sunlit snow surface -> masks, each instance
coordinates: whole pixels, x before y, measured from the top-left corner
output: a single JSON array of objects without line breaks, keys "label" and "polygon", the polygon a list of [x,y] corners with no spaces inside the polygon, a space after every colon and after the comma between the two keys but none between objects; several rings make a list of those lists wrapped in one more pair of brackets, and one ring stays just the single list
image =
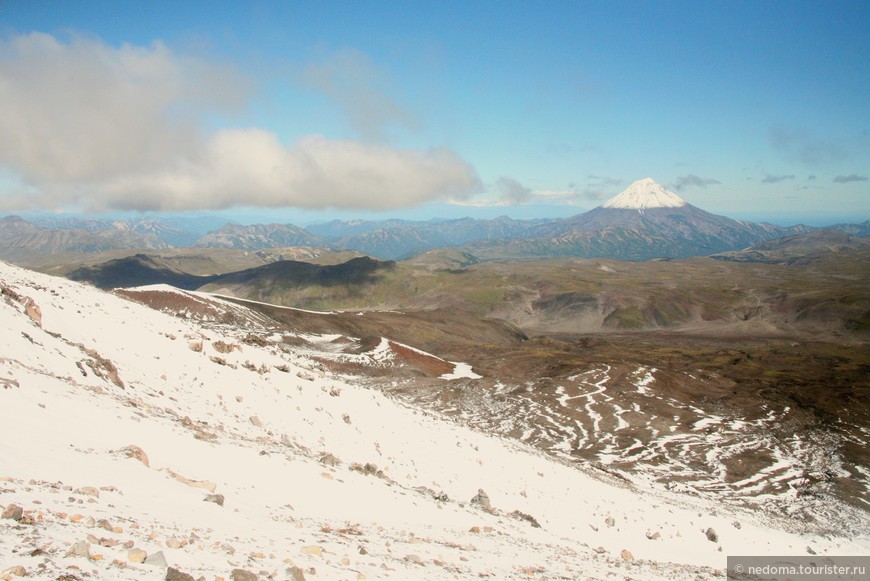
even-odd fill
[{"label": "sunlit snow surface", "polygon": [[[0,519],[0,566],[24,566],[32,578],[163,579],[166,570],[129,562],[126,542],[151,554],[161,550],[169,563],[197,577],[229,579],[235,567],[287,579],[292,565],[313,579],[590,578],[686,579],[713,575],[706,567],[723,568],[727,554],[800,554],[808,545],[821,554],[866,554],[870,547],[866,529],[825,536],[797,531],[787,523],[685,495],[647,492],[556,460],[513,440],[487,435],[397,401],[348,377],[328,371],[313,355],[337,338],[311,336],[303,348],[291,344],[260,315],[234,304],[198,295],[183,319],[86,286],[0,264],[0,325],[0,508],[20,504],[35,524]],[[581,375],[557,395],[566,405],[579,404],[592,418],[567,430],[555,408],[533,429],[569,443],[565,446],[591,445],[596,432],[618,422],[607,407],[608,370]],[[226,499],[223,507],[203,501],[208,491],[179,482],[172,474],[210,483]],[[479,489],[487,491],[495,511],[487,513],[469,502]],[[92,559],[66,555],[72,543],[89,539]],[[139,446],[148,456],[149,466],[124,454],[129,445]],[[509,514],[516,510],[536,518],[541,529]],[[719,542],[710,542],[703,531],[712,526],[718,532]],[[98,498],[80,491],[82,487],[98,488]],[[457,364],[455,376],[474,374]],[[368,463],[382,472],[354,469]],[[321,462],[327,452],[338,462]],[[104,518],[115,530],[98,526]],[[374,365],[376,355],[362,353]]]}]

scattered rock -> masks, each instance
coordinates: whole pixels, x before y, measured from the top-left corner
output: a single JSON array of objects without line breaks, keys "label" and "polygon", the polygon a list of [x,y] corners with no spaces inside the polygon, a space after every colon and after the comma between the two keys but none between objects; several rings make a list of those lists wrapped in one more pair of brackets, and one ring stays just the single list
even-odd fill
[{"label": "scattered rock", "polygon": [[205,480],[192,480],[181,475],[168,468],[164,468],[164,470],[171,476],[180,482],[192,487],[205,489],[212,493],[215,491],[217,485],[215,483]]},{"label": "scattered rock", "polygon": [[84,557],[90,559],[91,557],[90,548],[90,544],[86,541],[82,540],[77,542],[73,544],[65,556],[71,556]]},{"label": "scattered rock", "polygon": [[615,520],[613,516],[608,515],[605,520],[605,522],[606,526],[611,527],[615,526]]},{"label": "scattered rock", "polygon": [[162,568],[169,567],[167,562],[164,554],[161,550],[148,556],[143,562],[144,564]]},{"label": "scattered rock", "polygon": [[76,489],[74,492],[78,494],[95,497],[100,497],[100,492],[96,487],[88,486],[87,486]]},{"label": "scattered rock", "polygon": [[212,347],[218,352],[224,354],[232,353],[233,351],[237,349],[241,351],[241,349],[238,345],[225,342],[219,340],[212,343]]},{"label": "scattered rock", "polygon": [[715,543],[719,541],[718,535],[714,529],[712,528],[708,528],[705,532],[705,534],[708,540]]},{"label": "scattered rock", "polygon": [[742,528],[742,525],[740,521],[736,521],[732,522],[732,526],[738,530]]},{"label": "scattered rock", "polygon": [[222,507],[224,504],[225,499],[224,495],[220,494],[208,494],[203,500],[207,502],[211,502],[217,504]]},{"label": "scattered rock", "polygon": [[623,559],[628,560],[634,560],[634,558],[633,554],[629,551],[625,549],[623,549],[620,553],[620,555]]},{"label": "scattered rock", "polygon": [[136,563],[143,563],[146,559],[148,555],[144,550],[138,549],[133,549],[128,552],[127,559],[129,562]]},{"label": "scattered rock", "polygon": [[174,549],[178,549],[185,545],[184,544],[184,543],[178,539],[174,538],[169,538],[166,542],[166,546],[169,548]]},{"label": "scattered rock", "polygon": [[233,569],[231,576],[232,581],[257,581],[259,576],[249,571],[241,569]]},{"label": "scattered rock", "polygon": [[175,567],[169,567],[166,572],[165,581],[196,581],[196,579],[191,575],[174,568]]},{"label": "scattered rock", "polygon": [[341,464],[341,460],[331,453],[324,453],[320,458],[320,462],[326,465],[335,467]]},{"label": "scattered rock", "polygon": [[305,575],[303,570],[297,566],[293,566],[288,568],[286,572],[290,577],[290,581],[306,581]]},{"label": "scattered rock", "polygon": [[650,540],[657,540],[661,538],[661,534],[658,532],[649,532],[649,530],[646,534],[646,538]]},{"label": "scattered rock", "polygon": [[251,416],[249,419],[250,423],[256,427],[260,428],[262,427],[262,423],[260,419],[256,416]]},{"label": "scattered rock", "polygon": [[42,315],[40,307],[29,297],[25,297],[23,305],[24,305],[25,313],[38,327],[42,328]]},{"label": "scattered rock", "polygon": [[817,554],[816,551],[811,548],[813,547],[807,546],[806,549],[807,553],[811,555],[815,555]]},{"label": "scattered rock", "polygon": [[413,554],[409,554],[404,557],[404,561],[412,563],[419,565],[423,565],[423,560],[419,555]]},{"label": "scattered rock", "polygon": [[594,549],[595,554],[596,553],[599,554],[603,554],[607,551],[601,546],[599,546]]},{"label": "scattered rock", "polygon": [[483,489],[479,489],[477,494],[470,500],[471,504],[481,506],[483,509],[488,511],[492,509],[490,500],[487,494]]},{"label": "scattered rock", "polygon": [[146,467],[150,467],[149,459],[146,453],[140,447],[133,445],[129,445],[123,449],[123,452],[127,458],[132,458],[137,460],[144,464]]},{"label": "scattered rock", "polygon": [[537,528],[541,528],[541,526],[536,519],[532,516],[528,514],[522,512],[518,510],[515,510],[508,516],[529,522],[533,527]]},{"label": "scattered rock", "polygon": [[14,504],[9,504],[2,514],[2,518],[7,519],[11,519],[16,521],[20,521],[23,516],[23,508],[19,506]]}]

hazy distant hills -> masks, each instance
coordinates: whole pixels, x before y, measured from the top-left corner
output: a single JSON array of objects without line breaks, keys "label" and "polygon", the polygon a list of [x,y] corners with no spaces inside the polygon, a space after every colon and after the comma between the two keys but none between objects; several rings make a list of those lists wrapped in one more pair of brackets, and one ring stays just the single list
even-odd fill
[{"label": "hazy distant hills", "polygon": [[356,251],[383,259],[400,259],[409,257],[434,248],[453,247],[477,240],[507,239],[528,236],[533,227],[547,222],[542,220],[515,220],[505,217],[488,220],[481,220],[468,218],[439,221],[416,221],[400,220],[372,221],[336,221],[310,226],[305,230],[297,226],[276,224],[243,226],[239,225],[228,225],[197,240],[194,246],[216,248],[242,248],[252,250],[277,246],[317,246]]},{"label": "hazy distant hills", "polygon": [[137,231],[124,222],[124,227],[111,227],[100,229],[92,226],[93,229],[52,229],[35,225],[16,216],[10,216],[0,219],[0,258],[8,260],[27,260],[36,256],[69,253],[91,253],[122,248],[158,249],[170,246],[153,231]]},{"label": "hazy distant hills", "polygon": [[[805,234],[778,238],[763,242],[742,250],[712,255],[714,259],[737,262],[759,262],[773,264],[794,264],[807,263],[817,259],[826,254],[851,250],[870,250],[870,238],[853,235],[843,231],[831,229],[822,229]],[[861,225],[849,225],[860,227]]]},{"label": "hazy distant hills", "polygon": [[193,246],[203,248],[234,248],[250,250],[256,250],[264,248],[298,246],[325,246],[324,241],[300,227],[292,225],[270,224],[243,225],[227,224],[220,228],[196,240]]},{"label": "hazy distant hills", "polygon": [[[635,261],[702,256],[745,249],[759,242],[808,233],[818,229],[800,225],[788,227],[734,220],[699,209],[647,177],[632,184],[623,192],[593,210],[565,219],[516,220],[512,218],[436,220],[332,221],[303,228],[292,224],[223,224],[216,228],[213,216],[192,218],[165,217],[134,220],[100,220],[42,216],[36,223],[14,216],[0,219],[0,258],[25,263],[50,255],[98,252],[113,249],[152,249],[186,247],[251,251],[289,247],[353,251],[384,260],[404,260],[435,249],[456,248],[463,257],[460,262],[570,257],[577,258],[606,258]],[[859,224],[839,224],[831,228],[859,238],[870,236],[870,221]]]}]

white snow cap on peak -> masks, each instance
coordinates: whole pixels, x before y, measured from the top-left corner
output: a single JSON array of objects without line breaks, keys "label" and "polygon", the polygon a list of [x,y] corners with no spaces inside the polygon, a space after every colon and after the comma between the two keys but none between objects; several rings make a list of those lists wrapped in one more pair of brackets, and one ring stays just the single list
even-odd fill
[{"label": "white snow cap on peak", "polygon": [[668,190],[651,178],[644,178],[633,183],[621,193],[605,202],[601,207],[608,208],[643,209],[665,207],[684,207],[688,203],[673,192]]}]

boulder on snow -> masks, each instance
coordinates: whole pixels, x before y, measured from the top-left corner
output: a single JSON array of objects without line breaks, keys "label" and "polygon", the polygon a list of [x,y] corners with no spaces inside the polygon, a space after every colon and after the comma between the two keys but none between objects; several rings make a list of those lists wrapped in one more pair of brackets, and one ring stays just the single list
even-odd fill
[{"label": "boulder on snow", "polygon": [[222,507],[224,504],[225,499],[224,495],[220,494],[208,494],[202,501],[211,502],[217,504]]},{"label": "boulder on snow", "polygon": [[9,504],[6,508],[2,514],[2,518],[7,519],[11,519],[16,521],[20,521],[23,516],[23,508],[19,506],[14,504]]},{"label": "boulder on snow", "polygon": [[196,581],[194,577],[187,573],[181,571],[172,567],[169,567],[166,572],[165,581]]},{"label": "boulder on snow", "polygon": [[483,509],[488,511],[492,509],[490,499],[487,494],[483,489],[479,489],[477,493],[471,500],[471,504],[480,506]]},{"label": "boulder on snow", "polygon": [[127,458],[131,458],[135,459],[139,461],[147,467],[151,467],[150,466],[149,460],[147,455],[142,448],[131,444],[126,447],[122,451]]},{"label": "boulder on snow", "polygon": [[71,556],[84,557],[89,559],[91,558],[90,549],[90,545],[86,540],[82,540],[73,544],[65,556]]},{"label": "boulder on snow", "polygon": [[233,569],[231,576],[232,581],[257,581],[258,577],[255,573],[242,569]]},{"label": "boulder on snow", "polygon": [[143,562],[144,564],[161,568],[169,567],[164,554],[161,550],[148,556]]}]

